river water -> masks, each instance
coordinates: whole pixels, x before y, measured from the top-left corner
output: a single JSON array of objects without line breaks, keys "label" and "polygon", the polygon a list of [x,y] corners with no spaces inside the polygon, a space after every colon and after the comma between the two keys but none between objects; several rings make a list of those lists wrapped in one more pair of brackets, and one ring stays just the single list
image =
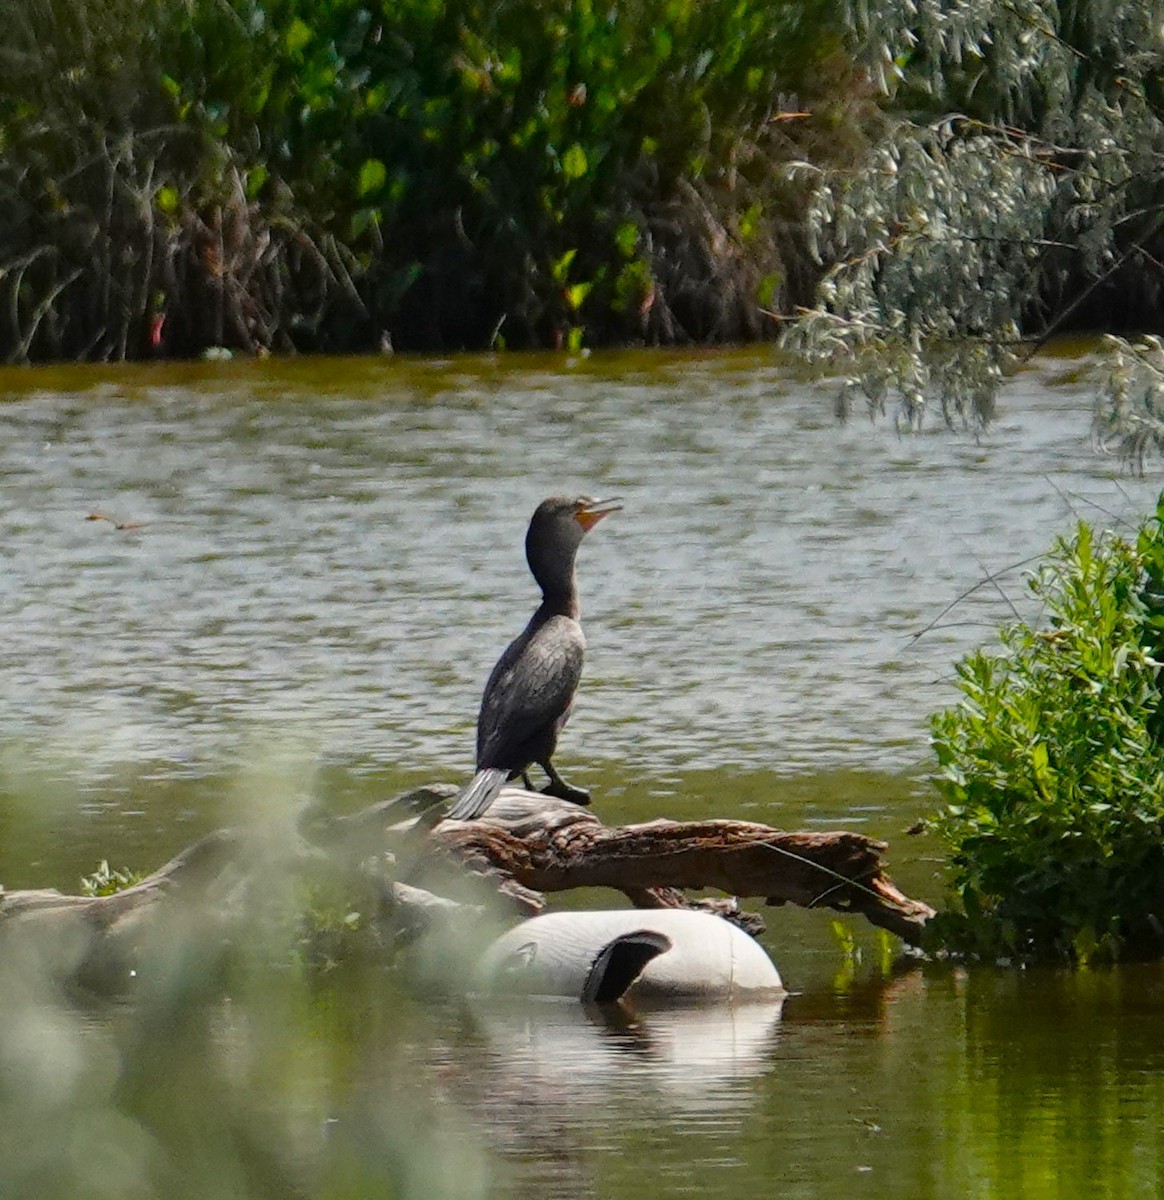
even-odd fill
[{"label": "river water", "polygon": [[[718,353],[271,362],[0,371],[2,786],[0,877],[8,886],[73,886],[103,856],[147,869],[229,814],[267,766],[292,798],[349,810],[428,778],[461,779],[471,771],[476,704],[491,663],[536,603],[521,551],[528,513],[548,493],[620,494],[626,507],[591,533],[578,558],[589,654],[583,690],[557,759],[567,779],[591,787],[605,820],[736,815],[784,826],[855,827],[892,842],[893,873],[910,892],[940,900],[935,848],[901,833],[926,808],[927,716],[955,699],[952,663],[1015,612],[1031,613],[1022,570],[1080,516],[1104,527],[1140,519],[1159,489],[1093,452],[1087,437],[1093,384],[1087,359],[1045,357],[1007,386],[1000,418],[986,433],[938,429],[900,437],[889,420],[835,422],[828,387],[803,380],[764,349]],[[1164,1184],[1158,1025],[1164,977],[1155,967],[1072,974],[891,966],[887,949],[860,928],[848,953],[821,914],[768,910],[766,943],[794,994],[779,1008],[594,1017],[563,1009],[474,1014],[360,986],[361,1021],[339,988],[284,1027],[333,1049],[295,1074],[310,1130],[328,1129],[335,1180],[259,1190],[201,1182],[224,1194],[674,1196],[1011,1196],[1154,1195]],[[86,1019],[74,1057],[117,1042],[126,1014]],[[439,1128],[449,1137],[422,1172],[399,1151]],[[417,1131],[401,1120],[402,1070],[416,1090]],[[289,1119],[286,1108],[250,1097],[244,1119]],[[125,1107],[106,1096],[84,1119],[123,1121]],[[147,1195],[156,1177],[125,1149]],[[409,1011],[407,1035],[378,1007]],[[222,1081],[191,1081],[182,1104]]]}]

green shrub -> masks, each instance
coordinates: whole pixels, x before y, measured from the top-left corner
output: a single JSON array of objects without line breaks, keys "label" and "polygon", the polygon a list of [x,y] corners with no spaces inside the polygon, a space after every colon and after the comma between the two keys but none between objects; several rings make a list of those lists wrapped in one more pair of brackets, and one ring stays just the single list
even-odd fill
[{"label": "green shrub", "polygon": [[1030,583],[1045,609],[1045,627],[1017,623],[1001,631],[1001,652],[976,651],[957,664],[962,703],[933,717],[932,736],[938,762],[937,785],[944,802],[934,824],[947,845],[956,905],[934,925],[937,944],[973,953],[1081,959],[1159,954],[1164,948],[1164,751],[1158,666],[1164,644],[1164,495],[1156,513],[1132,540],[1110,534],[1098,536],[1083,522],[1071,540],[1060,539]]}]

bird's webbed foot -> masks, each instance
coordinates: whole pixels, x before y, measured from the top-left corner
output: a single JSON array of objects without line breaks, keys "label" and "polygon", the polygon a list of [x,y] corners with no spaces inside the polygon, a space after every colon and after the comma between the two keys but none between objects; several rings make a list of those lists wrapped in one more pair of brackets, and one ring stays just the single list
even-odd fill
[{"label": "bird's webbed foot", "polygon": [[571,785],[560,780],[557,784],[551,783],[542,789],[542,794],[565,800],[580,805],[585,806],[591,804],[591,795],[589,791]]},{"label": "bird's webbed foot", "polygon": [[573,786],[564,781],[548,761],[541,764],[551,782],[542,790],[542,794],[550,796],[581,805],[589,805],[591,801],[591,795],[587,790]]}]

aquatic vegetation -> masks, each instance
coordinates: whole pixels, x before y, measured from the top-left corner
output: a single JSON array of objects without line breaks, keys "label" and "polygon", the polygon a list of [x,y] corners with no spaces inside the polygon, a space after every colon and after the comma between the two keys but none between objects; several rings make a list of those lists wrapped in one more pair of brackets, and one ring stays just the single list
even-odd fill
[{"label": "aquatic vegetation", "polygon": [[[1159,21],[1149,0],[1057,6],[1034,0],[1016,4],[902,5],[893,0],[706,0],[460,3],[278,0],[0,0],[6,36],[0,74],[0,357],[10,361],[304,350],[433,349],[720,342],[787,334],[785,344],[842,376],[841,409],[861,400],[916,427],[934,409],[949,423],[989,420],[1003,379],[1032,347],[1063,327],[1155,328],[1164,227],[1159,204],[1163,131]],[[1164,442],[1159,369],[1150,352],[1121,342],[1104,386],[1096,430],[1136,457]]]},{"label": "aquatic vegetation", "polygon": [[1159,676],[1164,654],[1164,495],[1156,512],[1133,537],[1098,533],[1082,522],[1072,538],[1059,539],[1030,582],[1046,618],[1039,627],[1020,622],[1001,630],[1001,650],[976,650],[957,664],[962,702],[934,717],[931,730],[939,769],[934,779],[944,802],[934,822],[947,847],[955,907],[934,921],[934,944],[994,956],[1091,958],[1160,955],[1164,950],[1164,720]]},{"label": "aquatic vegetation", "polygon": [[[235,783],[225,803],[241,828],[247,872],[191,873],[171,893],[177,901],[145,908],[94,954],[113,926],[51,905],[6,911],[0,930],[0,1194],[16,1197],[206,1197],[482,1197],[489,1186],[484,1150],[415,1043],[451,1019],[400,972],[384,969],[391,953],[379,953],[349,904],[366,900],[347,869],[297,852],[293,835],[302,807],[302,775],[266,762]],[[84,891],[98,903],[133,881],[130,873],[103,862]],[[2,782],[9,833],[16,818],[35,822],[35,808],[6,775]]]},{"label": "aquatic vegetation", "polygon": [[131,887],[140,882],[143,876],[127,868],[112,867],[107,859],[102,859],[95,870],[81,879],[80,894],[87,896],[108,896]]}]

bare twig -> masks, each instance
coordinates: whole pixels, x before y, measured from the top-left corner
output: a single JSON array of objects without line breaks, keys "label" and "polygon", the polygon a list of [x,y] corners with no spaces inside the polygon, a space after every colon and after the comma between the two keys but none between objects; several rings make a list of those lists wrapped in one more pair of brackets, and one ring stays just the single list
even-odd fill
[{"label": "bare twig", "polygon": [[1039,561],[1044,555],[1036,554],[1009,564],[979,580],[954,598],[924,628],[910,636],[909,641],[910,646],[938,626],[943,617],[959,604],[982,587],[994,585],[996,579],[1012,571]]}]

